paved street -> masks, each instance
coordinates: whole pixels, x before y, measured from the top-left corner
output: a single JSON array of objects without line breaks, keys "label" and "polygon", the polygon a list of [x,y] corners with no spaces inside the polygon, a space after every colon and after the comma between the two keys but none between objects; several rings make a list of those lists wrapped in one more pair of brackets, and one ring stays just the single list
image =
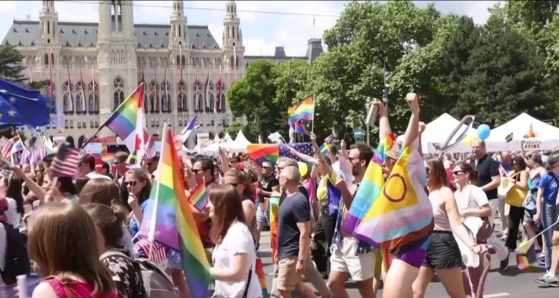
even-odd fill
[{"label": "paved street", "polygon": [[[514,255],[511,252],[509,267],[507,270],[501,273],[498,269],[499,265],[498,257],[494,256],[492,262],[492,269],[487,278],[484,298],[502,297],[522,297],[555,298],[559,296],[559,288],[543,288],[533,280],[544,273],[538,273],[524,272],[517,269]],[[271,289],[273,267],[271,260],[270,237],[268,232],[263,232],[260,248],[260,253],[265,265],[265,270],[267,274],[267,283],[269,290]],[[428,290],[425,297],[432,298],[444,298],[448,297],[444,288],[440,282],[434,280],[429,286]],[[353,282],[348,282],[347,287],[350,297],[360,297],[357,288]],[[377,297],[382,297],[382,290]],[[499,226],[499,220],[495,221]],[[306,283],[311,287],[313,285]]]}]

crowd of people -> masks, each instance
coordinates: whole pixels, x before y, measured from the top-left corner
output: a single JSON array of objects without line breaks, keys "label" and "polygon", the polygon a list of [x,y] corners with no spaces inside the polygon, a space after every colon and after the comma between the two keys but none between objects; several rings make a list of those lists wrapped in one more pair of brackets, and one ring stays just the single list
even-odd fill
[{"label": "crowd of people", "polygon": [[[397,253],[388,253],[348,233],[342,227],[368,167],[377,153],[365,143],[331,145],[329,154],[322,154],[315,135],[310,135],[315,154],[310,156],[291,148],[294,158],[281,157],[275,162],[248,159],[246,155],[232,156],[222,149],[218,159],[184,156],[183,183],[191,189],[204,182],[209,192],[209,202],[203,212],[191,208],[211,265],[210,274],[215,282],[211,292],[214,297],[260,298],[268,291],[271,296],[287,298],[296,292],[303,297],[348,298],[345,283],[350,279],[356,282],[361,297],[376,297],[382,282],[384,298],[424,297],[428,286],[436,273],[451,298],[463,298],[483,294],[483,266],[469,267],[464,263],[459,242],[474,254],[484,255],[494,246],[501,263],[500,270],[507,270],[511,252],[517,248],[523,230],[529,239],[546,228],[543,239],[535,244],[547,273],[536,281],[549,286],[558,286],[559,234],[556,199],[558,192],[559,154],[551,153],[545,159],[539,154],[502,152],[490,157],[482,140],[472,140],[472,155],[459,161],[455,156],[425,157],[426,180],[425,189],[432,207],[434,222],[423,263],[419,266],[407,262]],[[30,294],[33,298],[132,297],[160,297],[144,273],[148,271],[169,282],[169,287],[161,286],[165,297],[191,297],[185,277],[180,252],[147,241],[138,236],[145,212],[154,201],[150,196],[152,183],[158,174],[158,156],[144,162],[143,168],[131,169],[127,166],[128,153],[117,152],[114,167],[105,166],[98,173],[93,155],[81,156],[76,177],[53,177],[50,168],[55,154],[48,155],[37,165],[12,166],[2,171],[0,182],[0,270],[5,288],[14,288],[20,275],[38,276],[38,283]],[[384,153],[382,165],[384,175],[387,179],[398,162],[399,151],[420,142],[424,126],[419,120],[420,105],[417,95],[411,93],[406,99],[412,112],[403,142]],[[274,281],[264,293],[254,269],[259,258],[261,233],[266,228],[277,229],[277,249],[273,251]],[[386,107],[378,100],[380,142],[392,136]],[[272,228],[268,204],[271,199],[279,199],[278,225]],[[480,218],[485,225],[474,236],[464,223],[466,218]],[[517,187],[504,197],[497,195],[501,179],[508,179]],[[497,238],[494,223],[495,216],[500,216],[504,231],[501,239]],[[340,202],[333,202],[332,185],[340,193]],[[304,280],[310,282],[318,293],[305,284]],[[350,173],[344,170],[344,165],[349,165]],[[512,202],[520,197],[521,203]]]}]

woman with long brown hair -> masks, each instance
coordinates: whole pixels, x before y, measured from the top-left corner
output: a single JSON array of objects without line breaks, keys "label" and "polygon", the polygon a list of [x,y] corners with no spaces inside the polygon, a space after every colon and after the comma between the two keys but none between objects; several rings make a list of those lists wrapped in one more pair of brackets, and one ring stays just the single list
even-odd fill
[{"label": "woman with long brown hair", "polygon": [[237,169],[231,169],[225,173],[224,178],[224,184],[233,185],[241,195],[242,199],[242,205],[244,213],[244,217],[256,244],[257,236],[257,230],[256,211],[256,207],[251,198],[253,191],[252,184],[248,177],[247,173],[244,172]]},{"label": "woman with long brown hair", "polygon": [[82,206],[90,216],[97,228],[100,252],[100,259],[109,271],[121,298],[146,298],[146,291],[143,284],[141,274],[136,268],[137,264],[133,262],[131,251],[122,246],[121,241],[123,234],[128,232],[122,230],[123,222],[125,219],[125,215],[105,205],[99,204],[86,204]]},{"label": "woman with long brown hair", "polygon": [[425,260],[413,285],[414,298],[420,298],[424,297],[427,287],[436,273],[446,290],[449,296],[453,298],[466,298],[462,277],[462,268],[463,264],[460,249],[457,242],[454,237],[453,232],[475,253],[479,253],[483,250],[470,235],[462,223],[455,198],[451,189],[447,173],[441,160],[437,158],[432,158],[427,161],[429,200],[432,206],[434,217],[434,229]]},{"label": "woman with long brown hair", "polygon": [[210,201],[206,209],[213,224],[211,235],[213,240],[216,245],[212,254],[213,266],[210,270],[211,277],[216,279],[214,297],[224,297],[253,298],[262,297],[262,292],[257,275],[255,274],[256,256],[254,240],[246,224],[243,207],[243,201],[237,189],[231,185],[217,185],[209,189],[209,195]]},{"label": "woman with long brown hair", "polygon": [[29,232],[28,249],[29,256],[36,264],[41,275],[46,277],[33,292],[33,298],[60,298],[64,297],[83,298],[118,298],[114,284],[108,271],[99,260],[99,245],[95,225],[85,210],[77,204],[65,203],[45,203],[35,214],[34,222]]}]

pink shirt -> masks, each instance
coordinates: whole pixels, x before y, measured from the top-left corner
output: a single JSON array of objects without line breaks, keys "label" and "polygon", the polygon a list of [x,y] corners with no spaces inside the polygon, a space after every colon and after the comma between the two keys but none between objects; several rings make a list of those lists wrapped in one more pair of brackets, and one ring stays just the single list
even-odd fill
[{"label": "pink shirt", "polygon": [[70,284],[66,284],[62,283],[58,278],[51,279],[45,280],[53,289],[58,297],[59,298],[119,298],[116,290],[112,293],[108,295],[101,296],[99,295],[95,296],[91,295],[94,290],[93,285],[88,284],[81,282],[74,282]]}]

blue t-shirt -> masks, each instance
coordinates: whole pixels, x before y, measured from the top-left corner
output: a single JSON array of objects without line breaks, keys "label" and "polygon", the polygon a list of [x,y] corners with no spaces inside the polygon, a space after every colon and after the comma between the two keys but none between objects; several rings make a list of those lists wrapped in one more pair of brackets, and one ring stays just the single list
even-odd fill
[{"label": "blue t-shirt", "polygon": [[[130,234],[132,235],[133,239],[140,230],[141,224],[138,220],[137,220],[135,216],[133,216],[130,223]],[[143,214],[146,209],[148,205],[152,205],[156,202],[152,199],[147,199],[140,204],[140,208]]]},{"label": "blue t-shirt", "polygon": [[554,202],[556,201],[559,188],[558,182],[557,181],[559,180],[555,174],[551,173],[547,173],[547,174],[543,176],[539,182],[539,188],[543,189],[543,200],[546,201],[550,202]]},{"label": "blue t-shirt", "polygon": [[299,248],[300,232],[297,223],[310,222],[311,218],[310,209],[310,204],[307,198],[302,193],[298,192],[290,196],[287,196],[282,203],[279,210],[278,245],[279,249],[278,254],[278,259],[283,259],[298,256]]}]

